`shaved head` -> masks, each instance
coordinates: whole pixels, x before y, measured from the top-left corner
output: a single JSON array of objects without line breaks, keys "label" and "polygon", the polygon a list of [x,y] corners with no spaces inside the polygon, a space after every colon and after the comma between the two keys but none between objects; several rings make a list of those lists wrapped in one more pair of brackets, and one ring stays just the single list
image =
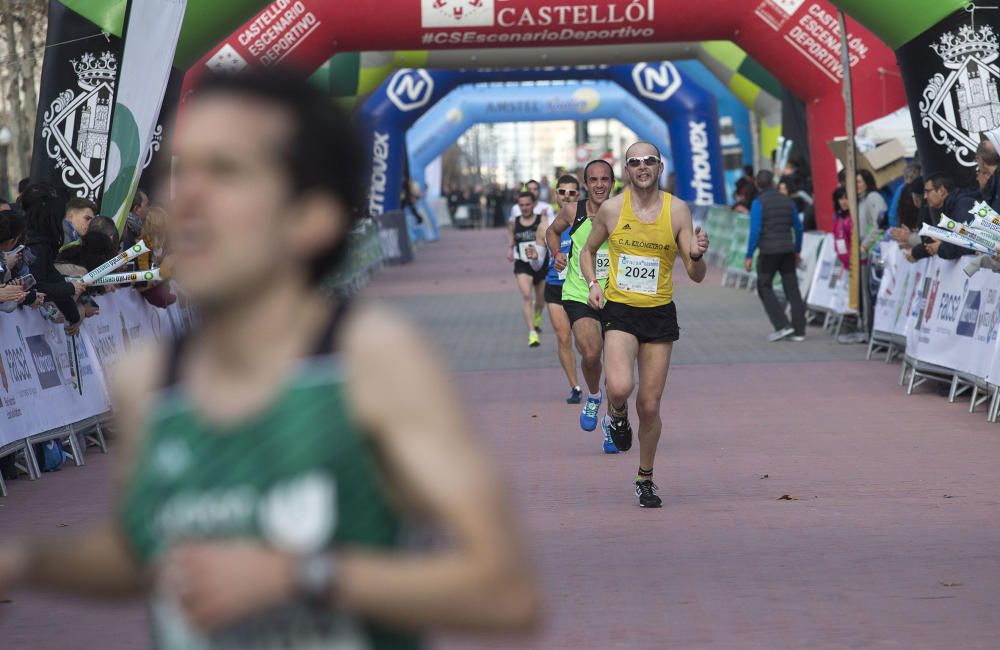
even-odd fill
[{"label": "shaved head", "polygon": [[629,146],[626,151],[625,154],[626,159],[633,156],[652,155],[662,158],[659,149],[651,143],[644,141],[638,141]]}]

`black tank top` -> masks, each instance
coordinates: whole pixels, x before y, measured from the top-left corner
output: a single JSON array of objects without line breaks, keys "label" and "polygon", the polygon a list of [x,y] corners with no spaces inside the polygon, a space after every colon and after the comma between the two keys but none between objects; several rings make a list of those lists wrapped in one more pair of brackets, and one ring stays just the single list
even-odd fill
[{"label": "black tank top", "polygon": [[530,226],[523,226],[520,217],[516,218],[514,222],[514,239],[516,244],[535,241],[537,229],[540,223],[541,215],[535,215],[535,219]]}]

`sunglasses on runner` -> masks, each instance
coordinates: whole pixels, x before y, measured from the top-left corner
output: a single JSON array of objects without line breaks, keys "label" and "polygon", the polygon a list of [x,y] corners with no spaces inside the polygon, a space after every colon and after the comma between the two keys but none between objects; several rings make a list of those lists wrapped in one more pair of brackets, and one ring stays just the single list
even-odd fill
[{"label": "sunglasses on runner", "polygon": [[660,162],[660,158],[656,156],[650,155],[651,156],[639,157],[629,157],[626,161],[629,167],[638,168],[640,164],[644,164],[649,167],[657,166]]},{"label": "sunglasses on runner", "polygon": [[558,189],[557,192],[560,196],[570,196],[578,194],[578,190],[566,189]]}]

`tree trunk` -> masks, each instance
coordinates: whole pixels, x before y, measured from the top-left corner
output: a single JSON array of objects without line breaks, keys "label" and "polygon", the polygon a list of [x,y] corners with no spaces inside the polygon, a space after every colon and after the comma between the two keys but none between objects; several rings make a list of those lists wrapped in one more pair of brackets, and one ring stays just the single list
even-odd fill
[{"label": "tree trunk", "polygon": [[[7,79],[6,90],[9,102],[10,127],[13,136],[9,159],[9,171],[15,182],[22,177],[26,168],[23,163],[24,158],[21,153],[24,142],[24,137],[22,133],[22,116],[24,112],[20,90],[20,81],[22,74],[21,61],[16,42],[14,24],[14,16],[15,10],[8,10],[4,13],[3,20],[5,33],[7,66],[9,78]],[[28,151],[30,152],[30,136],[28,136]]]},{"label": "tree trunk", "polygon": [[26,14],[20,22],[23,50],[26,54],[23,59],[24,63],[22,70],[23,105],[30,108],[23,113],[25,130],[29,135],[25,157],[23,161],[26,170],[30,170],[30,157],[32,153],[38,100],[37,85],[39,81],[36,63],[40,54],[44,52],[45,36],[45,30],[38,27],[46,24],[46,18],[47,8],[45,3],[38,3],[26,10]]}]

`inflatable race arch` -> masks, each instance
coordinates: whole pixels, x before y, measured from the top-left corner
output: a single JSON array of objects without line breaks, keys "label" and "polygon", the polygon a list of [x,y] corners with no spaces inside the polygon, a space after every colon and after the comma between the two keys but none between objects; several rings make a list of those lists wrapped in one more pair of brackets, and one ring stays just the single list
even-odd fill
[{"label": "inflatable race arch", "polygon": [[[534,122],[562,120],[616,119],[636,133],[639,138],[662,145],[671,140],[666,125],[661,117],[617,84],[603,80],[591,83],[570,83],[555,85],[514,86],[504,85],[464,85],[455,89],[417,120],[406,136],[411,181],[425,185],[425,169],[474,124],[505,122]],[[428,210],[432,238],[436,237],[437,225],[432,211]],[[668,169],[672,163],[670,150],[664,149],[662,154]]]},{"label": "inflatable race arch", "polygon": [[[838,7],[846,11],[856,123],[869,122],[908,104],[925,169],[958,175],[972,171],[971,155],[983,129],[1000,126],[1000,113],[993,98],[1000,87],[997,40],[1000,12],[981,10],[963,0],[608,0],[590,0],[587,4],[545,0],[362,0],[346,3],[322,0],[189,0],[174,62],[188,84],[204,71],[288,64],[309,75],[338,52],[389,51],[620,45],[731,41],[806,104],[819,225],[829,228],[832,218],[830,204],[823,199],[835,186],[835,163],[825,142],[845,132]],[[49,0],[75,12],[111,34],[120,36],[124,10],[121,0]]]},{"label": "inflatable race arch", "polygon": [[[697,206],[707,206],[726,201],[716,102],[715,97],[667,61],[654,64],[506,70],[451,71],[447,70],[402,69],[390,76],[361,108],[358,116],[370,172],[369,213],[378,214],[398,208],[403,179],[402,155],[406,132],[422,114],[459,85],[493,81],[530,81],[550,79],[607,79],[628,90],[660,116],[668,125],[679,196]],[[666,149],[667,142],[655,143]]]}]

